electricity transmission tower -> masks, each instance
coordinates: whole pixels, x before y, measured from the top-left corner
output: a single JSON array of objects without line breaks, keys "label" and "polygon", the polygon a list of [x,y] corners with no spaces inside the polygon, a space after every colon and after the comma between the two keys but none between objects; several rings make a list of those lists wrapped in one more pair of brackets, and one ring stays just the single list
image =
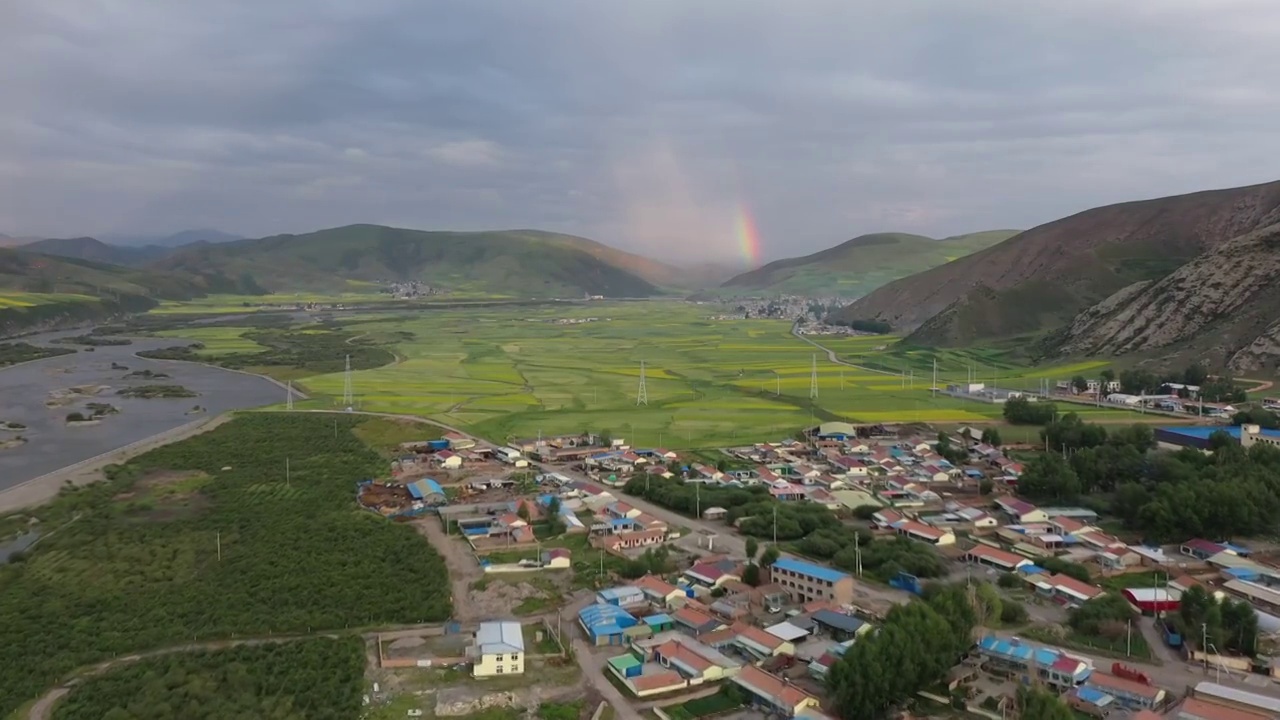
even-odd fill
[{"label": "electricity transmission tower", "polygon": [[344,375],[343,406],[349,408],[354,405],[353,397],[351,369],[350,356],[348,354],[346,358]]},{"label": "electricity transmission tower", "polygon": [[286,408],[289,412],[294,410],[294,401],[292,387],[290,380],[287,384],[287,397]]},{"label": "electricity transmission tower", "polygon": [[648,404],[645,369],[645,362],[642,360],[640,364],[640,373],[638,390],[636,404],[638,406],[642,405],[647,406]]},{"label": "electricity transmission tower", "polygon": [[812,354],[811,380],[809,399],[818,399],[818,377],[816,363],[816,354]]}]

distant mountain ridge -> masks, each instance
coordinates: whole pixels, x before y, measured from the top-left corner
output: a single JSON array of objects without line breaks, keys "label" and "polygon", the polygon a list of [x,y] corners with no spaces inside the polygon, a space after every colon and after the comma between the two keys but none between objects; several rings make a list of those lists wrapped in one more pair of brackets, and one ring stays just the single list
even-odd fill
[{"label": "distant mountain ridge", "polygon": [[947,346],[1052,331],[1043,341],[1044,351],[1067,355],[1202,352],[1240,368],[1262,367],[1280,354],[1280,328],[1269,324],[1280,312],[1280,293],[1269,269],[1280,269],[1275,256],[1280,250],[1280,182],[1116,204],[1089,210],[1033,228],[988,249],[889,284],[834,314],[835,320],[880,319],[909,334],[908,344]]},{"label": "distant mountain ridge", "polygon": [[243,236],[224,232],[216,229],[193,229],[180,231],[169,235],[150,236],[144,235],[114,234],[102,234],[98,236],[100,240],[111,245],[131,247],[144,246],[155,246],[165,248],[174,248],[200,242],[215,243],[227,242],[244,239]]},{"label": "distant mountain ridge", "polygon": [[266,288],[276,291],[299,290],[333,291],[348,282],[419,281],[450,290],[523,297],[577,297],[585,294],[618,297],[645,297],[661,293],[657,280],[678,274],[677,269],[579,237],[534,230],[478,232],[425,231],[361,224],[296,235],[291,234],[213,244],[189,246],[149,264],[152,268],[187,272],[212,271],[231,277],[251,276]]},{"label": "distant mountain ridge", "polygon": [[719,294],[754,292],[769,294],[789,294],[858,297],[894,280],[937,266],[1000,242],[1016,234],[1017,230],[992,230],[938,239],[904,233],[876,233],[859,236],[833,247],[805,256],[778,260],[736,276],[721,284]]}]

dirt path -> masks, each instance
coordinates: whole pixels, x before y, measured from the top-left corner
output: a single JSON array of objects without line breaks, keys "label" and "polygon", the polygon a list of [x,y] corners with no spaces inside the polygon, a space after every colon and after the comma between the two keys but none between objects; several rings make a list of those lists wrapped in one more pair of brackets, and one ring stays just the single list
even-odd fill
[{"label": "dirt path", "polygon": [[0,515],[44,503],[56,496],[60,488],[67,482],[77,485],[85,485],[103,479],[101,470],[107,465],[120,463],[160,446],[188,438],[215,428],[231,419],[231,412],[215,417],[204,417],[200,419],[41,476],[0,492]]},{"label": "dirt path", "polygon": [[454,619],[460,622],[468,622],[480,619],[477,614],[478,610],[472,603],[467,602],[471,584],[485,575],[470,552],[464,548],[461,540],[449,537],[434,516],[412,522],[417,531],[428,539],[431,545],[443,556],[448,570]]},{"label": "dirt path", "polygon": [[595,662],[590,648],[585,641],[579,638],[574,638],[572,642],[575,659],[581,670],[584,677],[594,690],[600,693],[614,709],[616,718],[620,720],[641,720],[641,716],[634,708],[630,702],[603,674],[604,670]]}]

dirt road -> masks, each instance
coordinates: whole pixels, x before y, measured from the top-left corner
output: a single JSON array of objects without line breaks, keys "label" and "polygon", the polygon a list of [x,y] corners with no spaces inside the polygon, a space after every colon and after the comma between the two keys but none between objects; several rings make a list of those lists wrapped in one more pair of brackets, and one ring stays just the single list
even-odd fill
[{"label": "dirt road", "polygon": [[203,417],[197,420],[36,478],[0,492],[0,515],[42,504],[55,497],[63,484],[69,482],[75,485],[85,485],[103,479],[102,470],[106,465],[122,463],[131,458],[161,446],[184,439],[215,428],[231,419],[232,412],[215,417]]},{"label": "dirt road", "polygon": [[465,547],[463,540],[448,537],[435,516],[412,522],[416,530],[427,538],[430,543],[444,558],[449,574],[454,619],[464,623],[487,618],[478,618],[478,609],[471,603],[467,602],[471,584],[485,575],[475,559]]}]

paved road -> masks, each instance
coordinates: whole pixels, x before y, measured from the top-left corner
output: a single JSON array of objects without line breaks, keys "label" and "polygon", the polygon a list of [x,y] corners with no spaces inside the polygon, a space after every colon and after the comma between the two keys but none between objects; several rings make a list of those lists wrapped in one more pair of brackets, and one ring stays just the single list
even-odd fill
[{"label": "paved road", "polygon": [[792,326],[792,334],[802,341],[809,344],[825,353],[831,363],[845,366],[873,373],[895,377],[901,377],[898,373],[867,367],[844,361],[839,359],[836,352],[827,348],[799,332],[799,323],[798,322]]}]

